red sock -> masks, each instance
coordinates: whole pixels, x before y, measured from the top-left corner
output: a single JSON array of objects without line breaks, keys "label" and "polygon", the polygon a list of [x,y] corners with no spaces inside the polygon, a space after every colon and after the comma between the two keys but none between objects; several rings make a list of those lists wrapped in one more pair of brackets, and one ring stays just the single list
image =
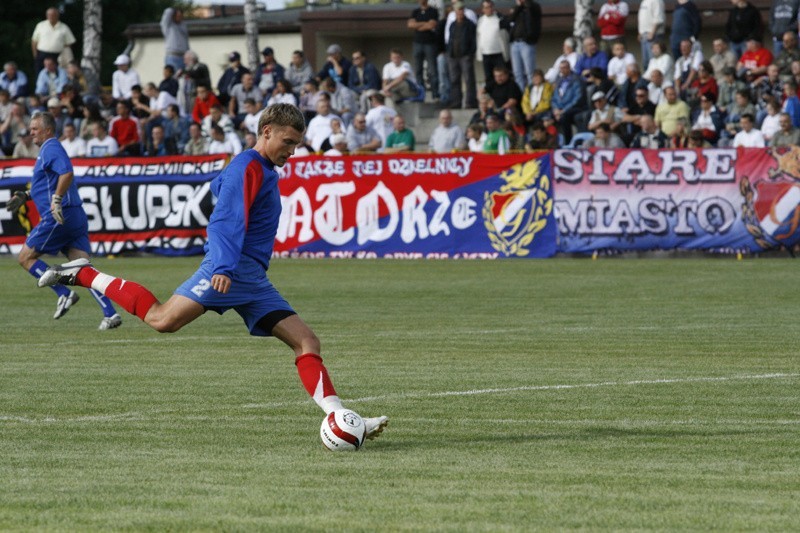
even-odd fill
[{"label": "red sock", "polygon": [[307,353],[297,357],[295,363],[302,383],[304,387],[318,405],[327,413],[333,410],[341,408],[341,404],[325,367],[320,356],[312,353]]},{"label": "red sock", "polygon": [[78,285],[97,290],[119,305],[128,312],[143,320],[152,305],[158,302],[157,298],[146,288],[136,283],[113,277],[101,273],[92,267],[84,267],[77,273],[76,280]]}]

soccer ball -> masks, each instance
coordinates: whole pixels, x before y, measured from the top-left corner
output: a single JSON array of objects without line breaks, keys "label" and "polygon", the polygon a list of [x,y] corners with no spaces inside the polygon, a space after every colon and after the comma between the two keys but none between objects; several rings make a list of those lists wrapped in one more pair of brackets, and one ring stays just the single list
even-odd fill
[{"label": "soccer ball", "polygon": [[366,427],[362,418],[356,412],[346,409],[339,409],[330,413],[323,419],[320,430],[320,434],[323,445],[332,451],[354,451],[359,449],[363,445],[366,434]]}]

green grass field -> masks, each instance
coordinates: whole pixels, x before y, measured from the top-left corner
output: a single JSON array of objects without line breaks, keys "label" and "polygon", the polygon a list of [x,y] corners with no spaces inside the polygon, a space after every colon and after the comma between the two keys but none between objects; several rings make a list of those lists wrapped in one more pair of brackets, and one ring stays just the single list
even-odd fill
[{"label": "green grass field", "polygon": [[[484,262],[274,261],[271,279],[322,339],[325,361],[346,404],[365,415],[389,414],[391,421],[383,436],[357,453],[330,453],[321,446],[318,433],[322,414],[301,388],[290,351],[276,340],[249,337],[237,314],[208,314],[174,335],[159,335],[127,314],[120,330],[96,332],[101,315],[88,293],[62,320],[52,321],[55,298],[9,258],[0,261],[3,288],[0,309],[0,530],[169,530],[520,531],[561,529],[732,530],[800,530],[800,330],[797,326],[800,263],[790,259],[568,259]],[[200,259],[126,258],[95,261],[101,269],[142,282],[163,299],[194,270]]]}]

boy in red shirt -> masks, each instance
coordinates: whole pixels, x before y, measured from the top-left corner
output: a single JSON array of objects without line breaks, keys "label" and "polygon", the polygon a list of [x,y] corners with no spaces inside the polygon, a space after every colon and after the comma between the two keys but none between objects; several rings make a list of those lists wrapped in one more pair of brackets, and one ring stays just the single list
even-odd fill
[{"label": "boy in red shirt", "polygon": [[139,133],[139,125],[137,120],[130,117],[130,104],[126,101],[119,101],[116,107],[117,113],[117,117],[113,118],[109,127],[109,135],[116,140],[119,147],[118,155],[123,156],[136,156],[141,155],[141,149]]},{"label": "boy in red shirt", "polygon": [[199,124],[202,123],[204,117],[210,114],[210,109],[215,105],[222,105],[218,99],[210,89],[210,86],[202,84],[197,86],[197,94],[192,113],[193,121]]}]

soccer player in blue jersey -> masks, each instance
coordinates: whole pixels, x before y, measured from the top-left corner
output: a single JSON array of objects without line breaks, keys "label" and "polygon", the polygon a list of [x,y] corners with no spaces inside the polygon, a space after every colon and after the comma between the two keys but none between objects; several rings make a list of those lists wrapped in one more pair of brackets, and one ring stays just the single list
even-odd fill
[{"label": "soccer player in blue jersey", "polygon": [[[297,107],[289,104],[276,104],[263,111],[258,124],[258,139],[254,147],[239,154],[211,183],[211,190],[218,200],[209,221],[204,259],[199,268],[166,302],[160,303],[152,293],[141,285],[97,271],[86,259],[82,258],[48,270],[39,281],[40,287],[60,283],[94,288],[160,332],[175,332],[210,309],[220,314],[232,308],[242,317],[252,336],[276,336],[294,351],[297,370],[303,386],[326,414],[343,407],[321,358],[320,341],[269,281],[266,275],[279,222],[281,203],[276,167],[282,166],[302,141],[305,125],[303,116]],[[388,421],[387,417],[364,418],[368,438],[374,438],[383,430]]]},{"label": "soccer player in blue jersey", "polygon": [[[34,142],[41,147],[33,171],[30,191],[14,191],[12,197],[6,204],[6,210],[15,212],[29,199],[33,200],[40,215],[40,222],[29,234],[18,257],[19,264],[38,280],[49,266],[39,258],[43,255],[63,253],[70,259],[88,259],[90,250],[88,235],[88,223],[77,188],[73,180],[73,166],[63,147],[55,136],[55,121],[53,115],[47,112],[35,114],[30,123],[30,129]],[[112,329],[121,326],[121,319],[110,300],[95,290],[90,288],[90,292],[102,309],[104,316],[99,326],[100,330]],[[79,300],[79,296],[63,285],[57,284],[52,286],[58,297],[54,318],[59,319]]]}]

